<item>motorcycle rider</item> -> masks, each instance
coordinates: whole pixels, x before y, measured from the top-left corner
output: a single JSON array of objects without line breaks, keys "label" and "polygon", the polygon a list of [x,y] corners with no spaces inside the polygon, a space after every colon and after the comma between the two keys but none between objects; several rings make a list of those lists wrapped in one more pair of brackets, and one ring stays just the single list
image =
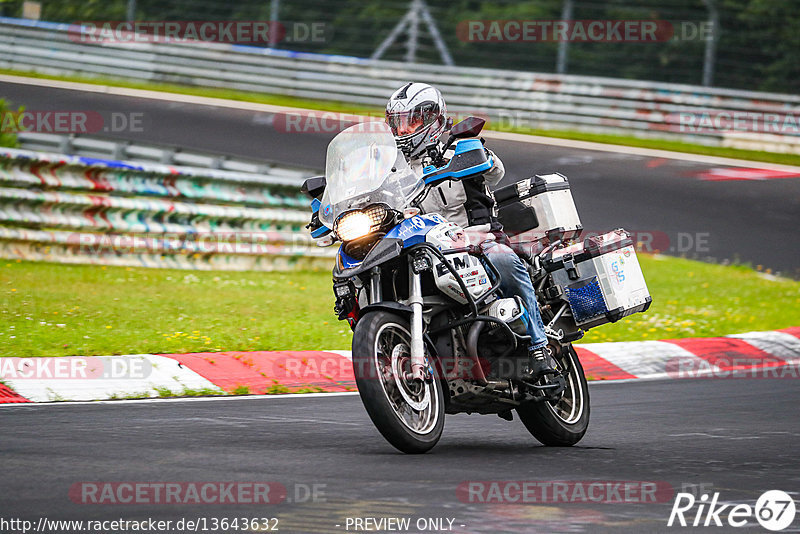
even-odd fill
[{"label": "motorcycle rider", "polygon": [[[532,338],[529,350],[530,362],[527,370],[522,373],[522,380],[535,382],[546,375],[557,375],[555,361],[550,354],[537,300],[526,266],[513,250],[501,241],[507,240],[496,217],[495,203],[486,185],[494,186],[504,177],[505,171],[502,161],[493,152],[487,151],[493,163],[491,169],[478,176],[445,181],[431,188],[420,207],[423,213],[437,213],[473,233],[481,233],[491,240],[483,246],[486,255],[501,274],[500,292],[507,297],[519,294],[528,312],[523,317],[526,321],[527,334]],[[416,173],[422,176],[424,167],[432,163],[431,148],[439,150],[443,147],[442,134],[450,128],[445,102],[439,90],[428,84],[411,82],[405,84],[393,93],[386,106],[386,119],[399,147]],[[453,156],[452,147],[444,155],[446,160]]]}]

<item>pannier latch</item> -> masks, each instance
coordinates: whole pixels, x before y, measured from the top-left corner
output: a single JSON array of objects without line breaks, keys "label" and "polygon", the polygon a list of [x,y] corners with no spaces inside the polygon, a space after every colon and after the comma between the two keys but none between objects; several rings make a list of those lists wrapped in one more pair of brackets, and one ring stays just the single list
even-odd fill
[{"label": "pannier latch", "polygon": [[528,179],[517,182],[516,186],[519,199],[527,198],[531,187],[531,179]]},{"label": "pannier latch", "polygon": [[574,262],[574,259],[570,253],[563,258],[563,264],[566,271],[570,280],[578,280],[579,274]]}]

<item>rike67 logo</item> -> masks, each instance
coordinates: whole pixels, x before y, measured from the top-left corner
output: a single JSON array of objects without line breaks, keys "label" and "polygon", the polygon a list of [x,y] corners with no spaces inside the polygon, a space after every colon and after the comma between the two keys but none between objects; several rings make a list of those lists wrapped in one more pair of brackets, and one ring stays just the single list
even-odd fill
[{"label": "rike67 logo", "polygon": [[786,529],[793,523],[796,513],[796,507],[793,498],[786,492],[779,490],[771,490],[763,493],[758,499],[754,506],[746,504],[724,503],[719,502],[719,492],[715,492],[711,498],[706,494],[701,495],[698,500],[692,493],[678,493],[673,504],[667,526],[696,527],[701,526],[705,527],[714,526],[720,527],[727,526],[736,528],[748,526],[752,526],[754,518],[763,528],[772,531],[780,531]]}]

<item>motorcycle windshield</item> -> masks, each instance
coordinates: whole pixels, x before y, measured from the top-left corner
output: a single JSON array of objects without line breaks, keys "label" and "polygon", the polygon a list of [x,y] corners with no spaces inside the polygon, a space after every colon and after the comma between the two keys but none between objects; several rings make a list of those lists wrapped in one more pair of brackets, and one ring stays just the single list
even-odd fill
[{"label": "motorcycle windshield", "polygon": [[347,211],[381,203],[396,211],[402,211],[410,200],[425,186],[422,177],[415,174],[398,148],[390,129],[385,123],[369,122],[357,124],[339,133],[329,144],[326,159],[326,188],[321,202],[320,219],[325,225],[331,228],[338,217]]}]

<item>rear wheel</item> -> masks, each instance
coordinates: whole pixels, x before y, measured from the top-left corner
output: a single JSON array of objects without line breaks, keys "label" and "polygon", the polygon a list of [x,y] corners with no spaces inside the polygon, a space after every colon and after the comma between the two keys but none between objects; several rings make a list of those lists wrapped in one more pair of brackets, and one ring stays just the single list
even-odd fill
[{"label": "rear wheel", "polygon": [[576,352],[571,345],[562,346],[560,355],[556,356],[562,369],[567,369],[566,387],[559,401],[530,402],[517,408],[518,415],[529,432],[544,445],[553,446],[571,446],[581,440],[588,427],[590,410],[588,384]]},{"label": "rear wheel", "polygon": [[433,366],[429,366],[432,379],[428,381],[412,381],[406,377],[411,371],[410,349],[411,339],[409,323],[406,319],[395,314],[380,310],[368,314],[360,319],[354,332],[352,352],[355,376],[360,396],[368,414],[380,433],[395,447],[404,453],[423,453],[431,449],[440,439],[444,423],[444,399],[440,381],[436,377]]}]

